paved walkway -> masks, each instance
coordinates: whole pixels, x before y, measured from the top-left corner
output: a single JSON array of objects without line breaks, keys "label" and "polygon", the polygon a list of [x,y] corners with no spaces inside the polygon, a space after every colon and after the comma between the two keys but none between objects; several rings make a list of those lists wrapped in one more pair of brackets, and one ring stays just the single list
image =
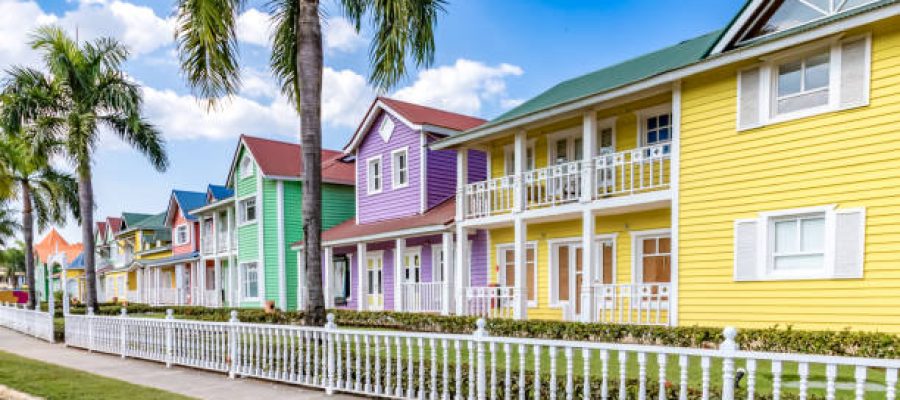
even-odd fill
[{"label": "paved walkway", "polygon": [[[325,392],[291,385],[273,383],[252,379],[240,379],[230,380],[223,374],[178,367],[166,368],[163,364],[133,359],[122,359],[117,356],[87,352],[82,350],[66,347],[61,344],[52,344],[20,334],[4,328],[0,328],[0,350],[36,360],[89,372],[99,375],[132,383],[156,388],[200,399],[319,399],[325,397]],[[357,397],[334,395],[330,399],[352,399]]]}]

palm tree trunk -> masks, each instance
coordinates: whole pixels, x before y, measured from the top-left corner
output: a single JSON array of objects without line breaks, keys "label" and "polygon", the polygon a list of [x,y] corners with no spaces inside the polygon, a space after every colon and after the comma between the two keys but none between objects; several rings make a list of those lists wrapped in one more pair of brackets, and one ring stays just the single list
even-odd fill
[{"label": "palm tree trunk", "polygon": [[86,286],[86,307],[97,309],[98,304],[97,299],[95,260],[95,244],[93,232],[94,221],[93,218],[93,212],[94,208],[91,169],[89,161],[84,161],[79,164],[78,173],[79,207],[80,209],[85,272]]},{"label": "palm tree trunk", "polygon": [[303,176],[302,209],[304,250],[307,279],[308,300],[305,321],[307,325],[320,326],[325,324],[325,307],[322,283],[321,252],[320,254],[322,217],[321,210],[321,100],[323,65],[322,41],[319,6],[318,0],[301,0],[297,22],[297,66],[299,86],[299,108],[300,116]]},{"label": "palm tree trunk", "polygon": [[[27,183],[22,182],[22,201],[23,205],[22,214],[22,225],[24,240],[26,277],[29,294],[27,307],[36,309],[38,304],[34,268],[33,233],[34,226],[33,221],[33,210],[31,188]],[[52,296],[52,293],[47,294]]]}]

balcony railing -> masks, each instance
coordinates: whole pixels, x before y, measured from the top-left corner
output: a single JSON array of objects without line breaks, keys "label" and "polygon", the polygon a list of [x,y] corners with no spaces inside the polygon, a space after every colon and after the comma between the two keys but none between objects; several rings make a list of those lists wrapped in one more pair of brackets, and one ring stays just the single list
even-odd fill
[{"label": "balcony railing", "polygon": [[213,253],[214,246],[213,245],[213,239],[212,235],[204,234],[201,239],[201,252],[207,255]]},{"label": "balcony railing", "polygon": [[405,282],[400,284],[402,304],[402,310],[409,312],[417,312],[434,313],[441,312],[443,299],[444,282]]},{"label": "balcony railing", "polygon": [[139,293],[139,291],[135,290],[128,290],[126,294],[126,300],[129,302],[139,302],[141,301]]},{"label": "balcony railing", "polygon": [[671,283],[643,283],[641,284],[612,284],[594,285],[593,290],[593,296],[597,313],[596,318],[598,322],[624,324],[659,325],[668,325],[671,312]]},{"label": "balcony railing", "polygon": [[515,301],[515,292],[513,287],[503,286],[505,287],[466,287],[465,298],[464,311],[466,315],[483,317],[484,318],[513,318],[513,314]]},{"label": "balcony railing", "polygon": [[164,305],[174,305],[178,304],[178,292],[176,288],[159,288],[159,296],[158,303]]},{"label": "balcony railing", "polygon": [[229,235],[225,232],[221,231],[217,233],[216,242],[217,247],[216,250],[218,252],[222,252],[228,249],[229,245],[228,241]]},{"label": "balcony railing", "polygon": [[583,198],[584,180],[588,179],[591,183],[589,192],[591,201],[667,189],[670,184],[670,144],[660,144],[595,157],[591,160],[570,162],[528,171],[519,176],[511,175],[468,184],[463,189],[462,197],[465,218],[479,218],[512,212],[515,206],[516,189],[521,184],[525,209],[536,209],[577,202]]},{"label": "balcony railing", "polygon": [[219,307],[222,305],[220,296],[218,290],[205,290],[203,297],[203,306],[210,307]]}]

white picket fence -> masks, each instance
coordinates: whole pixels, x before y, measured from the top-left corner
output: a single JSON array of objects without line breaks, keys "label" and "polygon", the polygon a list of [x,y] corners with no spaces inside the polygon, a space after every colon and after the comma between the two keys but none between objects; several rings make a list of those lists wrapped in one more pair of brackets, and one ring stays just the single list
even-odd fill
[{"label": "white picket fence", "polygon": [[31,309],[27,309],[20,305],[2,303],[0,306],[0,326],[1,326],[53,343],[54,339],[53,306],[51,302],[49,312],[43,312]]},{"label": "white picket fence", "polygon": [[617,398],[642,399],[654,398],[753,399],[757,394],[770,393],[776,399],[789,392],[805,399],[813,394],[827,398],[873,398],[895,399],[900,360],[741,351],[735,341],[736,330],[726,327],[719,349],[708,349],[499,337],[488,336],[484,320],[479,320],[474,335],[463,335],[338,329],[331,314],[325,328],[241,323],[234,311],[228,323],[174,320],[170,311],[165,320],[141,318],[85,315],[66,315],[66,345],[95,351],[227,373],[230,377],[245,376],[324,389],[328,393],[343,392],[375,397],[433,399]]}]

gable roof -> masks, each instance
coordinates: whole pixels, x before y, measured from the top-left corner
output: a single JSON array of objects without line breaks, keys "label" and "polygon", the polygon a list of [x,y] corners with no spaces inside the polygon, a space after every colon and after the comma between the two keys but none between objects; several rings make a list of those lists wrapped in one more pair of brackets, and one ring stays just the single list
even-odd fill
[{"label": "gable roof", "polygon": [[50,232],[40,241],[34,245],[34,252],[40,262],[46,264],[53,255],[58,253],[65,252],[67,262],[74,260],[82,251],[83,247],[81,243],[70,244],[55,228],[51,228]]},{"label": "gable roof", "polygon": [[[264,176],[275,178],[293,178],[298,179],[302,178],[302,148],[298,144],[251,136],[242,135],[234,155],[228,177],[227,185],[232,186],[237,159],[242,147],[247,149],[262,172]],[[322,167],[322,182],[349,185],[355,185],[355,167],[353,162],[343,160],[343,153],[333,150],[321,149]]]},{"label": "gable roof", "polygon": [[152,214],[139,213],[123,212],[122,215],[121,220],[124,224],[126,229],[131,229],[133,225],[152,216]]},{"label": "gable roof", "polygon": [[209,184],[207,188],[207,203],[211,203],[217,201],[231,197],[234,195],[234,191],[226,186],[220,185]]},{"label": "gable roof", "polygon": [[119,217],[107,217],[107,226],[113,234],[117,234],[121,229],[123,224],[123,220]]},{"label": "gable roof", "polygon": [[174,212],[173,205],[177,205],[186,219],[190,221],[194,221],[198,218],[189,212],[206,204],[206,194],[202,192],[197,192],[178,190],[174,190],[173,189],[170,202],[166,214],[165,224],[169,225],[174,217]]},{"label": "gable roof", "polygon": [[474,117],[380,96],[375,98],[360,123],[357,129],[343,150],[346,155],[352,152],[361,144],[363,138],[382,111],[387,112],[400,119],[411,128],[417,130],[427,130],[446,135],[471,129],[484,124],[486,120]]},{"label": "gable roof", "polygon": [[147,216],[146,217],[131,224],[126,229],[122,231],[122,233],[137,230],[165,230],[166,212],[155,214],[142,214]]},{"label": "gable roof", "polygon": [[100,222],[96,222],[96,227],[97,229],[94,236],[98,236],[101,241],[104,241],[106,237],[107,227],[107,223],[104,221],[98,221]]}]

